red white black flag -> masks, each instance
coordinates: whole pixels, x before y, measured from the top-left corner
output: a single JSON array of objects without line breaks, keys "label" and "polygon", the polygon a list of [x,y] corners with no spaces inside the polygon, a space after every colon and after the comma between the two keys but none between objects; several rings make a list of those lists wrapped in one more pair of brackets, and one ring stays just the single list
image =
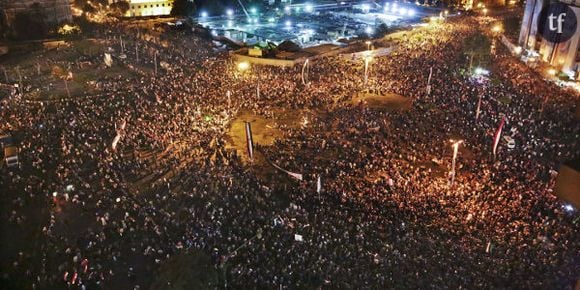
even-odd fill
[{"label": "red white black flag", "polygon": [[496,151],[501,137],[502,130],[506,119],[503,115],[498,128],[495,133],[494,138],[493,147],[492,151],[494,156],[496,155]]},{"label": "red white black flag", "polygon": [[246,137],[247,149],[248,155],[251,160],[253,160],[253,150],[253,139],[252,135],[251,126],[250,122],[245,122]]}]

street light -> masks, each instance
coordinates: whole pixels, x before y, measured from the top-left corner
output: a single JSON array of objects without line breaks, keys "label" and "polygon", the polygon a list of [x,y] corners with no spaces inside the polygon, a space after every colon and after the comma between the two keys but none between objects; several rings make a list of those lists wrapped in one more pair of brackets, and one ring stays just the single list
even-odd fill
[{"label": "street light", "polygon": [[370,36],[373,32],[373,28],[369,26],[368,25],[365,29],[365,32]]},{"label": "street light", "polygon": [[227,16],[229,17],[233,16],[234,13],[232,9],[227,9],[226,12]]},{"label": "street light", "polygon": [[238,63],[237,68],[239,71],[243,72],[248,70],[250,66],[250,65],[247,61],[243,61],[243,62]]},{"label": "street light", "polygon": [[487,8],[483,8],[483,10],[482,10],[484,14],[484,16],[487,16],[488,9]]},{"label": "street light", "polygon": [[366,85],[368,81],[368,74],[370,61],[373,59],[372,56],[368,56],[370,55],[364,57],[365,64],[364,62],[365,67],[364,78],[364,84]]},{"label": "street light", "polygon": [[463,140],[453,141],[455,140],[450,140],[451,143],[452,141],[453,153],[452,163],[451,176],[451,186],[453,185],[456,173],[455,169],[456,165],[456,160],[458,152],[459,145],[463,143]]}]

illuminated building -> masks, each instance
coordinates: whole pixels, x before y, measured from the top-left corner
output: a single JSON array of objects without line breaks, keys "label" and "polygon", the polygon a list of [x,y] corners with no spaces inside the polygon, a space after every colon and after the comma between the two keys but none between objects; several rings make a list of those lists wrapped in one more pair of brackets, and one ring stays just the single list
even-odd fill
[{"label": "illuminated building", "polygon": [[[544,39],[540,34],[538,27],[539,20],[542,9],[552,2],[548,0],[527,0],[518,42],[521,47],[538,53],[541,59],[554,67],[559,69],[574,79],[580,80],[580,33],[576,32],[569,40],[558,43],[554,43]],[[577,23],[580,23],[580,0],[558,1],[569,6],[576,15]]]},{"label": "illuminated building", "polygon": [[135,17],[156,16],[169,15],[172,8],[173,0],[130,0],[130,6],[129,10],[125,14],[126,17]]}]

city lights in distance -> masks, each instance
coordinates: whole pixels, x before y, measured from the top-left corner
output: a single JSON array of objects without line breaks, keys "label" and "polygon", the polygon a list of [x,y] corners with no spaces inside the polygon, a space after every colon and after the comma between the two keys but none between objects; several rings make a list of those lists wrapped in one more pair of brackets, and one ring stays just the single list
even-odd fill
[{"label": "city lights in distance", "polygon": [[370,10],[370,6],[368,4],[364,4],[361,6],[364,13],[368,13]]}]

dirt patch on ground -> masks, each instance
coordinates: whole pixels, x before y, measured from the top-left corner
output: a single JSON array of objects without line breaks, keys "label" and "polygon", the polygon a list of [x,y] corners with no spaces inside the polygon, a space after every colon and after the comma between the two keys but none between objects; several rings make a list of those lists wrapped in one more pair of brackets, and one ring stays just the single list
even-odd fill
[{"label": "dirt patch on ground", "polygon": [[366,106],[373,109],[389,111],[405,110],[409,110],[412,105],[412,100],[403,96],[396,94],[388,94],[382,95],[370,93],[363,92],[354,95],[350,102],[353,104],[357,105],[361,103]]},{"label": "dirt patch on ground", "polygon": [[254,114],[248,111],[241,111],[231,122],[228,129],[226,142],[226,148],[237,150],[238,154],[246,159],[246,143],[245,122],[251,122],[253,140],[255,145],[259,144],[265,146],[272,145],[278,139],[283,139],[288,129],[301,127],[306,121],[306,125],[312,119],[313,113],[306,110],[292,110],[276,109],[272,117],[268,117]]},{"label": "dirt patch on ground", "polygon": [[[290,178],[273,168],[257,148],[259,145],[264,146],[272,145],[275,141],[284,138],[289,129],[302,127],[304,122],[308,123],[312,118],[312,112],[305,110],[292,110],[276,109],[272,117],[268,117],[254,114],[248,111],[239,112],[238,114],[231,122],[228,129],[226,139],[226,148],[236,150],[238,155],[252,170],[259,178],[273,183],[286,182],[290,181]],[[246,143],[245,122],[251,122],[252,134],[255,147],[254,154],[254,160],[250,160],[248,156]]]}]

